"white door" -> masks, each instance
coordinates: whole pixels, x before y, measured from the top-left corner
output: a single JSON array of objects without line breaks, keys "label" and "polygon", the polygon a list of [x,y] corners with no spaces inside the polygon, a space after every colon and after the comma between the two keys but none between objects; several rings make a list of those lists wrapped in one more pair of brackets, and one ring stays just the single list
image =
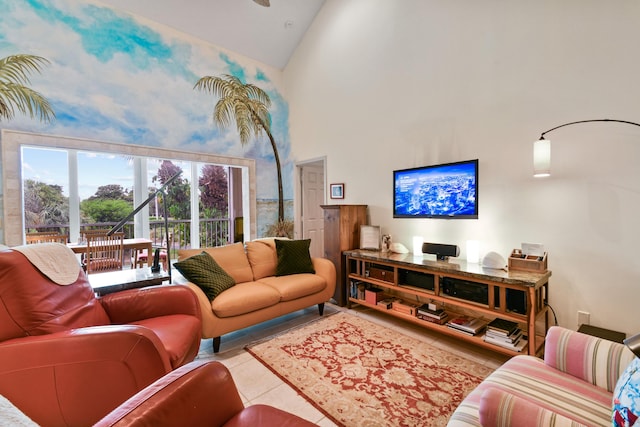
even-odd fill
[{"label": "white door", "polygon": [[314,257],[322,257],[324,253],[324,226],[323,209],[320,207],[325,203],[324,166],[324,161],[310,163],[301,165],[300,175],[301,203],[300,216],[303,239],[311,239],[310,254]]}]

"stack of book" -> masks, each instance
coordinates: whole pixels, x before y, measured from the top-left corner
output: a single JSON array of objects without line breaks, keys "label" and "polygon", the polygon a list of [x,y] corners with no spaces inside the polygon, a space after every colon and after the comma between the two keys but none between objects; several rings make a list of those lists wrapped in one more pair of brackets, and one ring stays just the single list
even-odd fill
[{"label": "stack of book", "polygon": [[456,316],[447,322],[446,325],[450,328],[463,333],[470,335],[476,335],[484,330],[488,323],[482,319],[468,316]]},{"label": "stack of book", "polygon": [[353,298],[364,300],[365,298],[365,294],[366,286],[365,282],[364,282],[357,280],[350,280],[350,296]]},{"label": "stack of book", "polygon": [[429,308],[429,304],[424,304],[417,308],[416,317],[423,320],[438,324],[442,324],[446,323],[448,317],[448,313],[444,309],[440,308],[434,310]]},{"label": "stack of book", "polygon": [[488,323],[486,332],[484,337],[484,341],[498,346],[520,352],[524,348],[527,343],[527,339],[524,338],[523,333],[516,322],[509,321],[504,319],[497,318]]}]

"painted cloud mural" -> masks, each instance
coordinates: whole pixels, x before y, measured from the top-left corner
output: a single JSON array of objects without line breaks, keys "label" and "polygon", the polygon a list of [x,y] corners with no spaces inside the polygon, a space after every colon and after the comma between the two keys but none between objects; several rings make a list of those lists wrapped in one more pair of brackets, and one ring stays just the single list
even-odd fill
[{"label": "painted cloud mural", "polygon": [[194,90],[193,85],[201,76],[230,74],[257,85],[267,92],[271,98],[272,129],[283,164],[284,189],[285,199],[291,199],[293,170],[288,127],[289,108],[274,83],[280,76],[260,64],[154,22],[112,9],[98,2],[74,0],[0,0],[0,58],[20,52],[43,56],[52,62],[41,74],[32,76],[32,86],[50,100],[58,118],[52,124],[42,124],[24,117],[0,125],[11,129],[93,139],[102,141],[145,145],[257,159],[257,199],[277,199],[277,186],[273,152],[265,135],[242,148],[234,126],[222,131],[214,125],[211,116],[215,100],[211,96]]}]

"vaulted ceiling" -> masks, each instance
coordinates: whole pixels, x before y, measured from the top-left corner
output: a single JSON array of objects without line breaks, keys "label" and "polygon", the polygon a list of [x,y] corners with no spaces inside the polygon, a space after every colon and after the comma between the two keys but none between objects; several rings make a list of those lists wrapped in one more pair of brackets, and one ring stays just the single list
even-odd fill
[{"label": "vaulted ceiling", "polygon": [[279,69],[283,69],[326,0],[270,0],[270,7],[264,7],[250,0],[101,0],[99,1],[116,9],[123,10],[168,26],[226,49],[243,55]]}]

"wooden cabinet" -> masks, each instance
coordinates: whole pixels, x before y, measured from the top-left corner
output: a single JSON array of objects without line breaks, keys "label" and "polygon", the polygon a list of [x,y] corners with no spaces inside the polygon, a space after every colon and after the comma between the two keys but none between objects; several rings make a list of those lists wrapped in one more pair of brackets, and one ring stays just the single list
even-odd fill
[{"label": "wooden cabinet", "polygon": [[367,225],[367,205],[323,205],[322,208],[324,212],[324,257],[332,261],[336,268],[336,289],[334,295],[334,299],[338,305],[343,306],[346,304],[346,297],[345,272],[343,264],[343,251],[358,248],[360,237],[360,225]]},{"label": "wooden cabinet", "polygon": [[[545,336],[549,326],[548,317],[548,282],[552,272],[504,271],[484,268],[478,264],[472,264],[457,260],[443,261],[433,261],[408,254],[398,254],[356,250],[344,251],[349,304],[356,303],[372,308],[423,326],[507,355],[520,354],[515,350],[484,341],[484,331],[474,335],[465,334],[444,324],[435,323],[420,319],[417,315],[417,308],[423,304],[433,304],[449,313],[449,318],[464,315],[479,318],[487,322],[497,318],[517,323],[528,341],[520,353],[538,355],[543,352]],[[388,299],[402,300],[397,310],[388,305]]]}]

